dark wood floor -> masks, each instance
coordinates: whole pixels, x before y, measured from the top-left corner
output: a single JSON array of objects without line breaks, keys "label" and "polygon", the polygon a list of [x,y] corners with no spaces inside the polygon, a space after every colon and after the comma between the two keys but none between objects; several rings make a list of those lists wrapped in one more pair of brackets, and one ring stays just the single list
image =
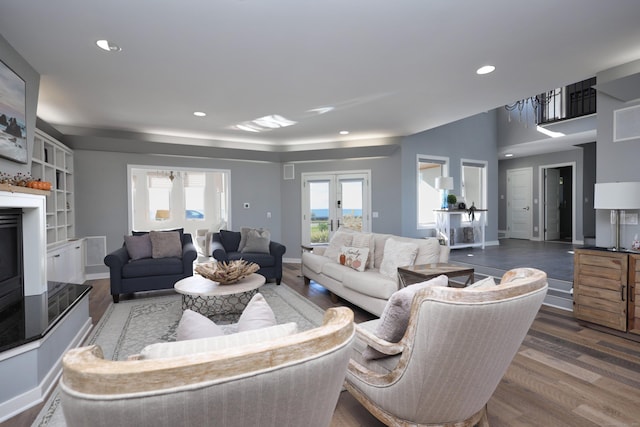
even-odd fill
[{"label": "dark wood floor", "polygon": [[[490,424],[494,427],[543,426],[640,426],[640,343],[588,328],[578,323],[569,312],[543,306],[515,358],[489,403],[488,407]],[[299,264],[285,264],[283,282],[324,309],[338,305],[346,305],[352,307],[357,323],[375,318],[370,314],[343,301],[334,304],[325,288],[313,283],[306,287],[300,275]],[[342,392],[331,425],[374,427],[383,425],[374,418],[346,392]],[[90,314],[96,323],[110,303],[107,279],[90,282],[94,287],[90,299]],[[1,424],[0,427],[15,426],[30,426],[43,405],[39,405]],[[144,293],[134,298],[145,298]]]}]

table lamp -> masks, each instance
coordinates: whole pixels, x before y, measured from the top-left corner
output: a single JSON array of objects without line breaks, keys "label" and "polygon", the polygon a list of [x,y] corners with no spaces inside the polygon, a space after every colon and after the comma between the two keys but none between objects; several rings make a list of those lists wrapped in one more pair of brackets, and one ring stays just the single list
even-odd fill
[{"label": "table lamp", "polygon": [[158,221],[162,221],[170,219],[170,211],[168,210],[157,210],[155,216],[155,220]]},{"label": "table lamp", "polygon": [[448,209],[448,203],[447,199],[448,195],[448,190],[452,190],[454,188],[453,183],[453,178],[446,176],[440,176],[435,178],[435,189],[442,191],[442,204],[441,209]]},{"label": "table lamp", "polygon": [[620,242],[620,210],[633,210],[640,209],[640,182],[616,182],[612,183],[596,183],[594,189],[594,209],[610,209],[615,217],[615,246],[613,250],[621,251]]}]

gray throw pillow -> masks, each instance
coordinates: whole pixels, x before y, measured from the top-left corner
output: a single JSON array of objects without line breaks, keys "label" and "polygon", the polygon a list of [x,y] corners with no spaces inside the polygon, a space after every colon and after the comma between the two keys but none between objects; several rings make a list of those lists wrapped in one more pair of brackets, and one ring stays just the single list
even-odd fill
[{"label": "gray throw pillow", "polygon": [[125,246],[131,260],[134,260],[152,257],[152,246],[150,236],[147,234],[142,235],[124,236]]},{"label": "gray throw pillow", "polygon": [[241,252],[244,253],[270,253],[269,249],[270,241],[270,232],[267,230],[261,230],[253,229],[248,231],[247,237],[247,241],[244,247]]},{"label": "gray throw pillow", "polygon": [[182,258],[182,245],[178,231],[164,232],[152,231],[148,234],[150,235],[152,250],[152,258],[162,258],[173,257]]},{"label": "gray throw pillow", "polygon": [[238,246],[238,251],[241,252],[244,248],[246,244],[247,238],[249,231],[253,228],[247,227],[242,227],[240,233],[241,237],[240,238],[240,242]]},{"label": "gray throw pillow", "polygon": [[[417,292],[428,287],[440,286],[444,287],[448,286],[448,276],[441,275],[427,281],[410,285],[395,292],[389,299],[380,317],[380,320],[374,334],[378,337],[390,343],[396,343],[400,341],[404,335],[408,325],[413,299]],[[371,347],[367,346],[362,354],[363,359],[368,360],[375,359],[388,356]]]}]

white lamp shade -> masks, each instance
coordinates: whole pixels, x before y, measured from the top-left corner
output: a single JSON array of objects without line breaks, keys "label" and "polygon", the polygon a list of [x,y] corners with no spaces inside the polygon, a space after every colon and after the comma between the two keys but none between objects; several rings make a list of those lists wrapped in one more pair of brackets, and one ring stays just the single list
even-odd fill
[{"label": "white lamp shade", "polygon": [[444,176],[440,176],[435,178],[435,188],[439,190],[451,190],[454,188],[453,185],[453,179],[452,177]]},{"label": "white lamp shade", "polygon": [[612,183],[596,183],[594,190],[594,209],[616,209],[620,210],[631,209],[640,209],[640,182],[616,182]]}]

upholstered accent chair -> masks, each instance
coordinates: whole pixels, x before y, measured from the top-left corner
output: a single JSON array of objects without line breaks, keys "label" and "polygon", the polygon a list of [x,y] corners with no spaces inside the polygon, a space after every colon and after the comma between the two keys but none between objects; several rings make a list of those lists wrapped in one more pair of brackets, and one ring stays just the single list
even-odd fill
[{"label": "upholstered accent chair", "polygon": [[257,426],[324,427],[329,426],[343,383],[354,337],[353,311],[344,307],[327,309],[321,327],[267,341],[212,351],[167,358],[119,361],[104,360],[100,347],[92,346],[70,350],[63,358],[63,376],[60,383],[63,413],[69,427],[79,426],[110,427],[120,425],[143,426],[203,426],[236,427]]},{"label": "upholstered accent chair", "polygon": [[[525,337],[547,292],[546,274],[538,269],[520,268],[506,272],[499,284],[490,288],[462,289],[447,287],[430,287],[420,290],[413,298],[407,331],[399,342],[391,343],[378,338],[374,333],[377,320],[357,325],[354,355],[349,364],[345,385],[348,391],[379,420],[390,426],[461,426],[488,425],[486,405],[498,385]],[[363,359],[362,352],[368,345],[389,356],[377,359]]]}]

